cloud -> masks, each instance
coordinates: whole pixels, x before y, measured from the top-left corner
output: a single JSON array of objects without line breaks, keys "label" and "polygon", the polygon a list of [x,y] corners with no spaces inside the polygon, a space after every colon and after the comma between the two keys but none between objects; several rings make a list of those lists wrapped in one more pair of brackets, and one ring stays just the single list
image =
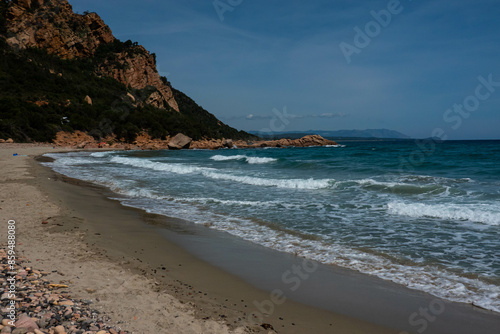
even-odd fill
[{"label": "cloud", "polygon": [[[310,114],[300,115],[292,114],[288,114],[285,112],[282,116],[283,118],[294,119],[318,118],[339,118],[348,116],[344,113],[332,113]],[[220,117],[229,120],[245,120],[252,121],[265,120],[269,120],[280,116],[276,115],[259,115],[249,114],[245,116],[238,116]]]}]

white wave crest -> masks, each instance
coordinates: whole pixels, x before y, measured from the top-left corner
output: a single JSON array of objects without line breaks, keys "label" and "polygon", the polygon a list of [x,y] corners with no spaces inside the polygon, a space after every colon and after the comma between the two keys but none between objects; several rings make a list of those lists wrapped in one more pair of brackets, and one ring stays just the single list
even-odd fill
[{"label": "white wave crest", "polygon": [[[141,205],[136,206],[150,212],[165,214],[192,221],[198,224],[210,223],[211,227],[231,234],[251,242],[280,251],[286,252],[324,263],[337,265],[407,286],[409,288],[427,292],[435,296],[453,301],[474,304],[500,313],[500,302],[498,298],[500,287],[478,280],[457,275],[444,269],[431,266],[415,266],[396,263],[387,258],[368,253],[340,244],[331,244],[318,240],[305,239],[300,236],[273,229],[265,225],[257,224],[249,219],[220,215],[197,209],[189,203],[187,207],[183,206],[169,206],[165,209],[165,204],[148,208]],[[124,205],[135,206],[134,204],[123,201]]]},{"label": "white wave crest", "polygon": [[54,162],[52,164],[55,166],[63,167],[70,166],[74,166],[86,164],[92,164],[99,163],[98,161],[81,157],[64,157],[62,158],[56,158]]},{"label": "white wave crest", "polygon": [[480,204],[437,204],[433,205],[420,203],[391,202],[387,205],[389,213],[417,218],[424,217],[428,217],[441,219],[462,220],[481,223],[496,226],[500,225],[500,205]]},{"label": "white wave crest", "polygon": [[280,188],[299,189],[320,189],[329,188],[334,180],[332,179],[321,179],[317,180],[313,179],[270,179],[260,178],[248,176],[238,176],[229,174],[225,174],[214,172],[208,172],[206,171],[201,174],[207,177],[214,179],[225,180],[247,184],[251,185],[262,186],[272,186]]},{"label": "white wave crest", "polygon": [[153,169],[153,170],[170,172],[178,174],[188,174],[200,172],[204,170],[210,170],[210,168],[193,166],[178,163],[172,164],[157,162],[145,159],[130,158],[118,157],[112,157],[111,162],[128,165],[135,167]]},{"label": "white wave crest", "polygon": [[402,182],[416,182],[435,183],[439,184],[460,183],[464,183],[475,182],[470,178],[450,178],[434,176],[422,175],[405,175],[407,176],[402,176],[398,179]]},{"label": "white wave crest", "polygon": [[277,161],[277,159],[276,158],[260,157],[247,157],[246,160],[249,164],[263,164]]},{"label": "white wave crest", "polygon": [[390,192],[397,194],[409,194],[407,195],[415,194],[413,195],[422,194],[442,194],[445,196],[449,195],[450,188],[448,186],[436,184],[425,184],[423,185],[406,183],[402,182],[388,182],[378,181],[371,179],[362,179],[353,181],[362,187],[381,191]]},{"label": "white wave crest", "polygon": [[90,154],[91,157],[96,157],[98,158],[105,157],[115,152],[113,151],[107,151],[103,152],[95,152]]},{"label": "white wave crest", "polygon": [[335,180],[331,179],[273,179],[268,179],[249,176],[241,176],[230,174],[223,174],[212,168],[192,166],[184,164],[172,164],[156,162],[148,160],[132,158],[115,157],[110,160],[112,162],[143,168],[153,169],[153,170],[170,172],[178,174],[186,174],[197,173],[209,178],[217,180],[226,180],[250,185],[282,188],[297,189],[320,189],[329,188]]},{"label": "white wave crest", "polygon": [[241,160],[245,160],[247,163],[252,164],[263,164],[277,161],[277,159],[275,158],[263,157],[251,157],[243,155],[224,156],[222,155],[215,155],[210,158],[210,159],[216,161],[222,161]]},{"label": "white wave crest", "polygon": [[216,161],[221,161],[238,160],[244,159],[247,157],[244,155],[239,155],[227,156],[219,155],[215,155],[210,158],[210,159]]}]

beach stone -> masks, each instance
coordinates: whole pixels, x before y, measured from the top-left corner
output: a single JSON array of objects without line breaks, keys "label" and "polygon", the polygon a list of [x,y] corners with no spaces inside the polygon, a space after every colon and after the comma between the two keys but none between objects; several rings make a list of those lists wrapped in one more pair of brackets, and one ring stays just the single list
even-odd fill
[{"label": "beach stone", "polygon": [[189,147],[190,142],[191,144],[192,139],[189,137],[181,133],[179,133],[171,139],[168,143],[168,147],[171,149],[181,149]]},{"label": "beach stone", "polygon": [[71,301],[67,300],[63,301],[60,301],[58,304],[62,306],[72,306],[75,304]]},{"label": "beach stone", "polygon": [[10,320],[8,319],[3,319],[1,323],[3,326],[7,326],[11,327],[13,326],[9,324]]},{"label": "beach stone", "polygon": [[51,318],[46,319],[48,318],[42,317],[42,319],[40,319],[37,323],[40,329],[41,328],[46,328],[50,319]]},{"label": "beach stone", "polygon": [[9,143],[14,143],[14,140],[11,138],[9,138],[4,142]]},{"label": "beach stone", "polygon": [[7,326],[3,328],[0,332],[1,333],[11,333],[12,331],[11,327]]},{"label": "beach stone", "polygon": [[18,320],[15,324],[16,329],[24,328],[27,329],[26,333],[29,330],[32,331],[35,329],[39,329],[39,328],[35,321],[26,314],[24,313],[20,315]]},{"label": "beach stone", "polygon": [[267,323],[264,323],[260,326],[267,330],[269,329],[270,330],[274,330],[274,329],[272,325]]},{"label": "beach stone", "polygon": [[17,328],[13,330],[12,329],[12,334],[24,334],[28,333],[29,330],[26,328]]},{"label": "beach stone", "polygon": [[58,297],[60,296],[56,294],[52,294],[48,296],[47,299],[48,302],[54,301],[58,301],[60,297]]},{"label": "beach stone", "polygon": [[55,333],[58,334],[62,334],[66,332],[64,326],[60,325],[58,327],[57,325],[54,329]]}]

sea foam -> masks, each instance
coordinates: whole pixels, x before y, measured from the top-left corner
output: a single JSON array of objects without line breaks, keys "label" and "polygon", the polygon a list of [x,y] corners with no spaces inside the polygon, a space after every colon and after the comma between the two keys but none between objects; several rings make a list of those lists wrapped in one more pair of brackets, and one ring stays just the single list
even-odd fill
[{"label": "sea foam", "polygon": [[408,203],[394,201],[387,204],[388,212],[394,214],[412,217],[416,218],[427,217],[442,219],[461,220],[481,223],[496,226],[500,225],[500,205],[496,206],[487,204],[436,204]]},{"label": "sea foam", "polygon": [[430,193],[434,194],[438,194],[445,193],[449,192],[449,187],[443,185],[435,184],[424,184],[420,185],[401,182],[389,182],[377,181],[373,179],[362,179],[360,180],[356,180],[355,182],[366,189],[387,192],[404,195],[414,195]]},{"label": "sea foam", "polygon": [[183,174],[198,173],[210,179],[231,181],[250,185],[282,188],[299,189],[320,189],[329,188],[335,180],[331,179],[321,179],[317,180],[313,179],[272,179],[255,177],[251,176],[235,175],[228,173],[223,173],[215,168],[193,166],[179,163],[174,164],[157,162],[145,159],[115,157],[110,160],[116,163],[124,164],[140,168],[146,168],[158,171],[164,171],[179,174]]},{"label": "sea foam", "polygon": [[154,170],[159,171],[171,172],[177,174],[185,174],[198,173],[205,170],[211,169],[207,167],[202,167],[194,166],[186,164],[178,163],[173,164],[169,163],[165,163],[157,162],[146,159],[131,158],[117,157],[112,157],[111,162],[133,166],[134,167],[150,169]]},{"label": "sea foam", "polygon": [[435,296],[458,302],[473,303],[478,306],[500,312],[500,302],[497,297],[500,293],[500,287],[472,278],[463,277],[442,268],[427,266],[400,264],[385,257],[361,251],[340,243],[325,243],[321,239],[302,236],[288,231],[271,228],[265,224],[257,224],[249,219],[225,216],[208,212],[189,205],[180,207],[170,206],[164,213],[165,205],[146,208],[124,200],[123,204],[142,208],[150,212],[172,215],[201,224],[209,225],[213,228],[229,233],[251,242],[280,251],[286,252],[328,264],[332,264],[351,269],[397,283],[402,284],[410,288],[425,291]]},{"label": "sea foam", "polygon": [[274,158],[264,157],[251,157],[243,155],[223,156],[225,155],[215,155],[210,158],[210,159],[216,161],[224,161],[239,160],[243,160],[250,164],[263,164],[277,161],[278,159]]},{"label": "sea foam", "polygon": [[207,177],[214,179],[231,181],[251,185],[283,188],[296,189],[320,189],[329,188],[334,180],[332,179],[322,179],[316,180],[311,178],[309,179],[271,179],[248,176],[240,176],[229,174],[217,173],[219,172],[204,171],[202,174]]},{"label": "sea foam", "polygon": [[[247,158],[254,158],[251,150],[248,155],[214,156],[208,151],[201,160],[172,153],[157,160],[152,158],[126,157],[127,153],[118,153],[122,156],[82,152],[51,156],[57,159],[55,163],[45,163],[68,175],[102,184],[125,196],[118,198],[123,204],[203,224],[270,248],[353,269],[455,301],[471,303],[500,313],[500,287],[488,278],[498,279],[493,270],[496,264],[494,255],[495,238],[487,239],[486,231],[496,231],[500,223],[500,205],[494,201],[472,204],[473,199],[455,196],[457,189],[467,190],[481,183],[480,176],[474,175],[474,181],[464,178],[417,175],[380,175],[375,172],[370,175],[338,175],[334,172],[314,173],[323,179],[308,178],[300,169],[293,175],[286,165],[274,164],[272,169],[259,168],[259,174]],[[481,260],[477,257],[470,268],[456,263],[454,258],[436,265],[438,259],[448,259],[440,253],[436,261],[425,262],[425,258],[404,263],[370,244],[370,240],[378,236],[370,233],[366,243],[362,241],[368,234],[353,234],[361,246],[353,246],[341,238],[348,233],[357,233],[349,227],[359,221],[369,232],[371,220],[378,228],[381,221],[387,222],[388,229],[380,225],[380,233],[397,234],[401,228],[417,233],[425,227],[423,222],[437,222],[427,226],[430,232],[437,231],[441,221],[459,221],[466,229],[461,230],[459,225],[453,239],[446,240],[450,250],[456,248],[467,254],[490,256],[492,260]],[[324,222],[314,228],[301,228],[283,223],[276,228],[273,220],[259,219],[262,208],[267,209],[262,213],[304,212],[312,224]],[[188,188],[177,193],[168,187],[167,173],[178,174],[179,181],[200,188],[193,192]],[[210,180],[216,180],[213,184],[220,185],[220,192],[203,192],[197,182],[204,184]],[[242,193],[247,195],[233,198],[233,190],[243,188],[240,184],[256,186]],[[299,192],[293,189],[335,189],[335,191]],[[234,169],[228,164],[211,162],[241,160]],[[267,193],[277,191],[278,197],[260,196],[260,191]],[[475,249],[471,233],[484,248]],[[416,217],[408,224],[401,216]],[[367,243],[376,252],[364,252]],[[291,155],[284,155],[286,160],[299,159]],[[269,189],[265,187],[285,188],[291,191]],[[165,189],[156,186],[165,181]],[[280,167],[285,167],[281,173],[276,170]],[[280,150],[275,157],[283,157]],[[438,232],[434,240],[439,243]],[[323,217],[332,217],[327,222]],[[454,204],[443,204],[444,200]],[[332,156],[339,151],[332,150]],[[459,204],[467,199],[467,204]]]},{"label": "sea foam", "polygon": [[90,154],[91,157],[96,157],[98,158],[105,157],[115,152],[113,151],[107,151],[103,152],[95,152]]}]

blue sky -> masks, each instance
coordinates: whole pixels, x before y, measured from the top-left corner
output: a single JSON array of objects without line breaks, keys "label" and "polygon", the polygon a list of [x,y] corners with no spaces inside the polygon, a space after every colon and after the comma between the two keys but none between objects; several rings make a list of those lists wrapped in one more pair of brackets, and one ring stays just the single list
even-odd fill
[{"label": "blue sky", "polygon": [[[448,139],[500,139],[500,3],[496,0],[463,1],[385,0],[381,1],[217,0],[218,12],[212,0],[173,1],[169,0],[69,0],[75,11],[81,13],[87,10],[97,12],[111,28],[116,38],[136,41],[157,54],[158,69],[172,84],[229,125],[245,130],[284,131],[389,128],[417,138],[430,137],[437,128]],[[477,79],[481,76],[491,84],[487,87]]]}]

